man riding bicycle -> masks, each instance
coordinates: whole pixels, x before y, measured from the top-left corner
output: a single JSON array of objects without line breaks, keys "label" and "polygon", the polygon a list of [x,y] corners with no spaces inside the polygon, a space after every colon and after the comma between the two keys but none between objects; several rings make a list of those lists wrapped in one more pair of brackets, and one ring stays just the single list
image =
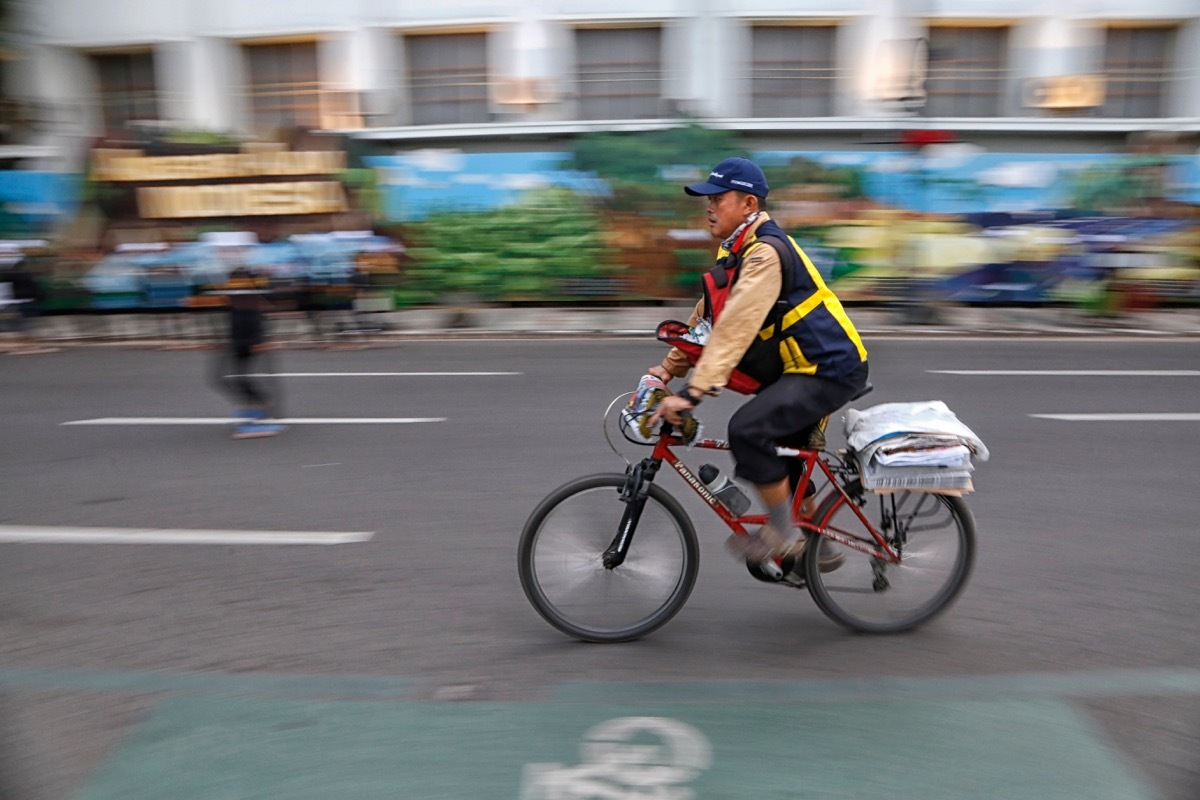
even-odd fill
[{"label": "man riding bicycle", "polygon": [[776,446],[804,447],[810,429],[849,401],[867,385],[867,352],[847,313],[806,255],[765,211],[768,185],[761,168],[746,158],[728,158],[715,167],[705,182],[684,186],[687,195],[706,197],[710,234],[720,242],[717,264],[705,279],[705,294],[687,321],[690,327],[705,319],[712,325],[708,340],[694,367],[685,353],[676,347],[647,372],[665,382],[692,374],[679,393],[664,398],[651,418],[681,425],[681,413],[696,407],[705,396],[715,395],[727,385],[735,369],[753,370],[762,384],[755,395],[733,414],[727,430],[737,476],[753,484],[768,510],[769,520],[760,530],[747,536],[732,535],[726,544],[736,557],[759,562],[771,557],[801,556],[807,539],[792,539],[791,498],[794,488],[788,460],[777,455]]}]

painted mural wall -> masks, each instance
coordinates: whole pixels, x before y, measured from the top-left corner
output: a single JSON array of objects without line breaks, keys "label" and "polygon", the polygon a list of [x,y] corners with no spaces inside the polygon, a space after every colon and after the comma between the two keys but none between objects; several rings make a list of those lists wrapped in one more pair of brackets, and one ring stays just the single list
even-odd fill
[{"label": "painted mural wall", "polygon": [[54,223],[75,213],[79,205],[81,177],[77,175],[47,171],[3,170],[0,174],[0,236],[13,237],[45,234]]},{"label": "painted mural wall", "polygon": [[[1070,302],[1103,311],[1135,303],[1192,303],[1200,301],[1200,237],[1195,210],[1200,204],[1200,155],[992,153],[958,142],[884,151],[755,151],[748,154],[764,167],[772,187],[770,210],[802,244],[841,295],[852,301],[888,301],[920,291],[927,297],[954,301],[1023,303]],[[596,283],[595,293],[626,297],[690,296],[714,246],[703,229],[702,205],[682,199],[671,208],[613,186],[593,173],[574,169],[575,157],[567,153],[469,154],[453,151],[425,150],[366,159],[377,173],[383,215],[419,230],[431,224],[456,225],[481,213],[524,208],[524,214],[553,213],[553,206],[582,220],[586,208],[599,209],[585,253],[596,265],[563,275],[577,287],[581,276]],[[662,165],[642,183],[668,188],[701,177],[708,166]],[[529,259],[553,259],[561,248],[523,249]],[[427,248],[432,270],[455,269]],[[487,286],[504,286],[503,266],[497,264]],[[554,273],[544,278],[542,295],[555,295]],[[540,293],[528,291],[497,299],[527,299]],[[519,214],[507,221],[508,230],[525,224]]]},{"label": "painted mural wall", "polygon": [[[1200,205],[1200,155],[1138,156],[1111,154],[1012,154],[983,152],[969,145],[951,144],[925,146],[920,153],[900,151],[753,151],[749,155],[769,172],[800,158],[833,170],[842,169],[857,173],[865,197],[882,206],[927,213],[952,214],[1078,209],[1080,201],[1103,201],[1103,192],[1118,188],[1127,193],[1136,193],[1140,185],[1153,192],[1158,177],[1145,175],[1146,170],[1162,170],[1160,187],[1166,200]],[[447,150],[422,150],[409,153],[365,159],[378,173],[378,182],[383,189],[385,216],[402,222],[422,219],[433,211],[489,209],[517,201],[524,190],[555,185],[590,194],[605,192],[605,185],[593,176],[570,169],[571,154],[550,152],[473,154]],[[692,171],[667,166],[650,180],[685,179]]]},{"label": "painted mural wall", "polygon": [[[770,212],[790,231],[845,301],[878,303],[912,299],[976,303],[1071,303],[1103,314],[1141,305],[1200,304],[1200,155],[992,153],[958,142],[874,151],[751,151],[771,181]],[[375,288],[392,308],[461,301],[554,303],[654,301],[695,297],[698,275],[709,267],[715,246],[707,234],[702,203],[679,190],[737,146],[718,133],[697,130],[671,132],[672,141],[612,137],[578,143],[575,152],[470,153],[438,148],[368,157],[338,177],[352,192],[369,198],[376,224],[391,255],[386,269],[371,269]],[[11,172],[0,174],[0,220],[12,223],[6,237],[45,235],[79,209],[84,183],[79,176]],[[146,273],[183,272],[212,261],[198,243],[161,253],[111,254],[79,282],[75,306],[92,307],[119,294],[124,308],[143,303]],[[263,244],[249,258],[281,281],[299,275],[323,283],[343,283],[366,262],[352,247],[311,253],[306,241]],[[129,286],[98,292],[93,283],[115,276]],[[704,164],[662,163],[661,152],[676,153],[668,161],[703,160]]]}]

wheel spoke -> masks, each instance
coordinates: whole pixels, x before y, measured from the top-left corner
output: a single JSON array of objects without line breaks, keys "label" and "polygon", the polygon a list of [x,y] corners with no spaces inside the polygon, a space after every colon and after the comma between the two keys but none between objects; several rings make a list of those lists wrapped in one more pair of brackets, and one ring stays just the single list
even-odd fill
[{"label": "wheel spoke", "polygon": [[629,559],[623,564],[614,570],[614,574],[629,576],[640,581],[644,580],[661,585],[670,581],[677,580],[679,576],[678,568],[673,568],[668,563],[646,559]]},{"label": "wheel spoke", "polygon": [[[884,564],[880,573],[887,584],[877,589],[877,576],[870,556],[827,539],[821,542],[822,554],[841,553],[846,559],[840,568],[827,574],[811,568],[806,572],[810,591],[817,604],[830,618],[856,630],[872,632],[896,632],[916,627],[936,615],[951,603],[964,586],[974,559],[974,525],[962,500],[928,493],[902,492],[871,501],[862,510],[878,531],[892,537],[902,533],[901,562]],[[867,535],[866,525],[847,507],[840,508],[829,525],[852,535]]]},{"label": "wheel spoke", "polygon": [[612,570],[603,567],[602,553],[610,547],[626,508],[613,489],[624,484],[624,476],[609,475],[581,479],[556,490],[532,515],[522,536],[520,563],[522,584],[531,603],[549,623],[575,637],[592,641],[623,641],[645,635],[670,619],[683,605],[696,579],[698,554],[694,531],[682,508],[663,491],[652,485],[624,562]]}]

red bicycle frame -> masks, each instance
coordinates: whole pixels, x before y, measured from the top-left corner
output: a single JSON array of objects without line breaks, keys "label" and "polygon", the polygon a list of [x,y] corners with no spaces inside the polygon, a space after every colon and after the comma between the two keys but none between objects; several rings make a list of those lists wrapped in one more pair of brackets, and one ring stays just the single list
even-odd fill
[{"label": "red bicycle frame", "polygon": [[[804,461],[806,468],[792,500],[792,514],[794,522],[801,528],[890,563],[898,563],[901,557],[862,511],[858,503],[846,493],[819,451],[802,449],[777,448],[780,455],[798,458]],[[746,525],[764,525],[769,517],[764,514],[733,515],[686,464],[672,451],[672,446],[685,444],[682,439],[672,434],[666,434],[659,437],[650,458],[670,465],[680,476],[709,506],[736,535],[747,535]],[[803,512],[801,506],[818,467],[826,479],[823,490],[817,493],[821,500],[818,506],[834,498],[821,519],[812,519]],[[848,506],[870,534],[871,539],[829,523],[842,506]],[[728,451],[730,447],[728,441],[716,439],[701,439],[689,444],[690,448]]]}]

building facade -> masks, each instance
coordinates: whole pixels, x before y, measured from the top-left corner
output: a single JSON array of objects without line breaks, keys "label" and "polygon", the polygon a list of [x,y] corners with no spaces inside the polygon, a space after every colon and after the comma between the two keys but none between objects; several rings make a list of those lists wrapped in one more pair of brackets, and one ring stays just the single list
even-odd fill
[{"label": "building facade", "polygon": [[411,0],[39,0],[15,6],[3,79],[5,96],[24,111],[26,143],[44,146],[70,169],[90,141],[141,125],[269,138],[294,126],[340,133],[386,148],[551,149],[580,131],[653,129],[692,119],[708,126],[735,130],[762,146],[808,149],[894,140],[900,130],[940,129],[990,148],[1032,152],[1104,152],[1151,133],[1193,152],[1200,137],[1200,7],[1192,0],[1066,0],[1049,8],[1034,0],[547,0],[543,1],[443,0],[428,5]]}]

